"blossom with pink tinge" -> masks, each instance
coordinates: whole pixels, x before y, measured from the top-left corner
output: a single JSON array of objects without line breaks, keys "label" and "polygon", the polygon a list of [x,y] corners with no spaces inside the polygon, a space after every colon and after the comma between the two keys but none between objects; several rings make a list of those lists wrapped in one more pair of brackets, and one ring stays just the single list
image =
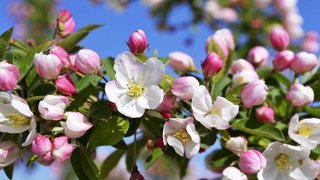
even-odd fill
[{"label": "blossom with pink tinge", "polygon": [[78,138],[84,135],[86,131],[92,127],[93,126],[84,115],[78,112],[66,112],[65,114],[66,118],[66,122],[60,122],[61,126],[64,128],[65,134],[67,137],[72,138]]},{"label": "blossom with pink tinge", "polygon": [[52,54],[46,55],[41,52],[39,53],[35,54],[33,61],[35,66],[35,68],[40,77],[41,77],[47,80],[52,80],[54,79],[60,74],[62,66],[63,65],[61,61],[56,55]]},{"label": "blossom with pink tinge", "polygon": [[130,49],[131,53],[137,54],[141,54],[145,52],[148,46],[148,43],[147,38],[144,31],[140,29],[137,30],[131,34],[130,39],[129,37],[128,45]]},{"label": "blossom with pink tinge", "polygon": [[69,68],[70,66],[69,55],[62,47],[55,45],[56,46],[52,46],[50,49],[50,54],[54,54],[55,55],[60,59],[62,63],[65,68]]},{"label": "blossom with pink tinge", "polygon": [[61,163],[63,162],[70,157],[74,149],[72,145],[68,143],[68,137],[64,136],[62,136],[54,139],[52,143],[52,155],[53,159],[54,159]]},{"label": "blossom with pink tinge", "polygon": [[254,174],[258,172],[258,171],[266,166],[266,159],[262,153],[256,150],[246,150],[248,151],[244,151],[240,154],[240,158],[239,165],[241,171],[247,174]]},{"label": "blossom with pink tinge", "polygon": [[300,52],[296,54],[290,65],[290,69],[296,73],[297,74],[305,73],[313,70],[318,64],[318,60],[315,54],[304,52]]},{"label": "blossom with pink tinge", "polygon": [[295,55],[292,51],[288,50],[284,50],[280,52],[276,54],[276,55],[273,61],[273,66],[276,70],[281,71],[286,69],[289,68],[291,63],[295,56]]},{"label": "blossom with pink tinge", "polygon": [[189,159],[198,154],[200,147],[200,137],[198,133],[195,128],[195,126],[193,123],[194,119],[192,117],[189,117],[185,118],[171,118],[164,124],[163,133],[163,139],[164,145],[168,144],[168,145],[172,146],[177,154],[183,157],[184,155]]},{"label": "blossom with pink tinge", "polygon": [[230,69],[231,69],[231,73],[233,74],[238,73],[245,70],[250,70],[255,71],[255,69],[252,64],[248,61],[244,59],[239,59],[235,61],[234,61],[231,66]]},{"label": "blossom with pink tinge", "polygon": [[193,58],[187,54],[182,52],[176,51],[174,52],[172,52],[168,55],[169,59],[169,64],[174,70],[179,71],[185,72],[190,71],[194,71],[196,69],[194,63]]},{"label": "blossom with pink tinge", "polygon": [[272,28],[272,29],[269,35],[269,38],[272,45],[274,49],[281,51],[279,50],[284,50],[289,46],[290,42],[290,37],[287,31],[281,27],[275,26],[277,27]]},{"label": "blossom with pink tinge", "polygon": [[38,109],[42,118],[48,120],[60,120],[64,118],[64,113],[65,109],[70,102],[68,98],[64,96],[62,96],[48,95],[44,97],[44,99],[39,102]]},{"label": "blossom with pink tinge", "polygon": [[65,75],[59,75],[55,82],[56,87],[58,92],[64,95],[71,96],[73,96],[76,92],[76,88],[73,82],[68,74],[63,74]]},{"label": "blossom with pink tinge", "polygon": [[274,116],[274,112],[272,108],[265,106],[263,106],[256,109],[256,113],[255,115],[258,121],[265,123],[274,123],[275,121]]},{"label": "blossom with pink tinge", "polygon": [[0,90],[7,91],[11,90],[17,87],[17,84],[20,77],[20,73],[17,67],[13,64],[7,63],[6,61],[2,61],[1,63],[0,61]]},{"label": "blossom with pink tinge", "polygon": [[17,145],[12,141],[1,141],[0,144],[0,170],[7,166],[8,166],[13,163],[19,158],[20,152],[20,151]]},{"label": "blossom with pink tinge", "polygon": [[242,102],[246,108],[250,108],[256,105],[262,104],[265,100],[268,92],[268,88],[263,80],[258,80],[251,82],[243,87],[240,93],[241,98]]},{"label": "blossom with pink tinge", "polygon": [[206,58],[201,64],[201,66],[203,70],[204,74],[207,78],[211,78],[212,76],[216,74],[222,69],[223,63],[221,57],[217,54],[213,52],[209,54],[208,54]]},{"label": "blossom with pink tinge", "polygon": [[198,80],[192,76],[184,76],[186,77],[181,77],[174,80],[171,91],[174,95],[184,100],[190,100],[193,96],[194,93],[199,86],[200,85]]},{"label": "blossom with pink tinge", "polygon": [[296,83],[292,85],[289,91],[286,96],[286,99],[292,103],[293,105],[298,107],[301,106],[309,104],[313,102],[314,100],[314,93],[313,89],[309,86],[303,86],[302,84]]},{"label": "blossom with pink tinge", "polygon": [[248,54],[248,57],[247,57],[250,62],[255,66],[266,65],[268,61],[269,57],[269,53],[267,49],[265,47],[259,46],[257,46],[251,49],[250,50]]},{"label": "blossom with pink tinge", "polygon": [[89,49],[82,49],[77,53],[75,61],[75,66],[76,70],[84,74],[89,74],[98,72],[100,69],[100,64],[101,64],[99,55],[94,51]]}]

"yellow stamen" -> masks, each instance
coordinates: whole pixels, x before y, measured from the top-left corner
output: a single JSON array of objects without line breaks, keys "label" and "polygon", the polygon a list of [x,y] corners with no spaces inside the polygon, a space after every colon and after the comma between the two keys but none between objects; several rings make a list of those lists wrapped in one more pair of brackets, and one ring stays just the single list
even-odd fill
[{"label": "yellow stamen", "polygon": [[180,142],[184,143],[188,143],[191,139],[190,135],[187,133],[185,129],[180,129],[180,130],[173,135],[173,136],[179,140]]},{"label": "yellow stamen", "polygon": [[13,127],[19,127],[30,124],[31,118],[26,116],[22,114],[12,114],[8,116],[9,122]]},{"label": "yellow stamen", "polygon": [[128,84],[128,89],[127,94],[128,92],[129,96],[137,98],[138,97],[142,96],[143,92],[144,94],[145,89],[146,88],[144,88],[142,83],[138,84],[136,83],[132,80],[130,80]]},{"label": "yellow stamen", "polygon": [[288,171],[292,168],[291,164],[292,160],[286,155],[281,153],[275,158],[275,160],[277,167],[280,171],[284,171],[284,170]]},{"label": "yellow stamen", "polygon": [[307,124],[303,123],[302,122],[297,132],[299,134],[306,137],[306,138],[310,137],[311,134],[316,127],[314,126],[308,126]]},{"label": "yellow stamen", "polygon": [[212,109],[206,114],[209,115],[209,114],[221,116],[221,110],[218,108],[214,108],[216,109]]}]

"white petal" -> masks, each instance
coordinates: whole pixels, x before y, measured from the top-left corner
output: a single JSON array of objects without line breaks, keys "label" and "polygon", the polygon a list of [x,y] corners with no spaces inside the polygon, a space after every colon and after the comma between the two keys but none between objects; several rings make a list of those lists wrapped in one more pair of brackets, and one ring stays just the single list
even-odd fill
[{"label": "white petal", "polygon": [[115,81],[109,81],[105,86],[105,91],[108,98],[111,102],[116,103],[120,98],[121,100],[121,97],[127,93],[127,90],[121,86],[118,82],[119,81],[113,80]]},{"label": "white petal", "polygon": [[184,156],[184,148],[181,142],[175,138],[171,136],[168,136],[167,139],[168,144],[173,147],[176,153],[182,157]]},{"label": "white petal", "polygon": [[[206,114],[209,112],[212,105],[212,102],[211,97],[208,91],[205,87],[201,85],[195,92],[193,96],[191,105],[192,107],[193,113],[196,113],[204,116]],[[196,119],[198,120],[197,117]]]},{"label": "white petal", "polygon": [[133,98],[127,95],[123,96],[122,96],[120,100],[117,102],[116,103],[117,108],[119,112],[128,117],[133,118],[137,118],[141,117],[144,113],[145,112],[145,108],[141,107],[137,102],[136,99]]},{"label": "white petal", "polygon": [[63,128],[64,128],[64,132],[67,137],[72,138],[78,138],[84,135],[86,131],[74,131],[70,129],[69,128],[66,123],[61,121],[60,123]]},{"label": "white petal", "polygon": [[292,133],[293,134],[295,134],[296,130],[297,130],[299,121],[299,117],[298,114],[295,114],[291,119],[289,125],[288,133],[291,138]]},{"label": "white petal", "polygon": [[187,127],[186,125],[186,130],[190,136],[193,142],[196,143],[200,143],[200,138],[198,133],[195,128],[195,125],[192,123],[188,123]]},{"label": "white petal", "polygon": [[66,123],[66,124],[70,130],[75,131],[85,131],[91,128],[92,126],[92,125],[83,115],[82,117],[78,116],[72,117],[73,116],[68,116]]},{"label": "white petal", "polygon": [[161,81],[165,72],[165,67],[163,63],[157,59],[153,57],[150,57],[143,65],[142,64],[140,76],[141,75],[143,79],[143,81],[142,83],[146,86],[152,85],[156,85],[160,84]]},{"label": "white petal", "polygon": [[18,101],[13,99],[11,102],[11,105],[18,111],[22,114],[28,117],[34,116],[33,115],[33,114],[29,107],[27,103],[25,102]]},{"label": "white petal", "polygon": [[138,71],[138,63],[134,56],[134,55],[129,52],[123,52],[115,58],[115,62],[114,69],[116,72],[115,76],[117,81],[121,84],[122,87],[125,87],[127,83],[131,80],[135,78]]},{"label": "white petal", "polygon": [[276,165],[271,162],[267,162],[267,166],[259,171],[257,175],[257,178],[260,180],[278,180],[276,179],[279,173],[280,173],[277,168]]},{"label": "white petal", "polygon": [[185,154],[188,159],[189,159],[196,155],[197,154],[198,154],[200,147],[200,143],[196,143],[191,141],[184,146],[185,148]]},{"label": "white petal", "polygon": [[289,135],[291,139],[295,141],[300,144],[300,145],[305,147],[309,149],[314,149],[317,145],[317,143],[316,142],[311,140],[308,138],[307,138],[304,136],[297,134],[292,134],[290,135]]},{"label": "white petal", "polygon": [[210,118],[201,114],[199,114],[195,112],[193,114],[196,120],[202,124],[204,126],[209,129],[211,129],[214,125],[212,121],[211,122]]},{"label": "white petal", "polygon": [[22,145],[22,146],[26,146],[30,145],[36,136],[36,121],[34,117],[33,116],[31,122],[30,126],[31,125],[29,129],[30,132],[27,137],[25,141]]},{"label": "white petal", "polygon": [[158,86],[153,85],[148,87],[145,93],[140,97],[138,99],[138,104],[142,107],[148,109],[155,109],[160,105],[163,100],[164,94],[163,90],[158,87]]}]

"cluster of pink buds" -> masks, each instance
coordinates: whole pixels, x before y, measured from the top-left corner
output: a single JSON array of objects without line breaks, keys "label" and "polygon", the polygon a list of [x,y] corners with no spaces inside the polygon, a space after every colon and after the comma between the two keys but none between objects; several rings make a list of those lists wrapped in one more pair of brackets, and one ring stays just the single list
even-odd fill
[{"label": "cluster of pink buds", "polygon": [[68,137],[64,136],[59,137],[55,138],[51,141],[50,140],[47,136],[41,135],[39,135],[33,140],[32,145],[32,150],[33,154],[37,156],[39,158],[39,162],[45,165],[49,165],[56,160],[59,162],[63,162],[70,157],[73,150],[74,149],[72,145],[68,143]]}]

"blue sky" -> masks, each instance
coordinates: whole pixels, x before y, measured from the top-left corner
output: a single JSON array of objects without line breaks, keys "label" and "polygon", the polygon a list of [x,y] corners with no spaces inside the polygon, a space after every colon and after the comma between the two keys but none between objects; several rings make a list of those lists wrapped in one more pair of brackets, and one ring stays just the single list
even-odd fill
[{"label": "blue sky", "polygon": [[[156,29],[155,23],[149,15],[148,8],[135,1],[122,13],[117,13],[111,10],[104,5],[94,6],[87,0],[60,0],[59,9],[66,8],[71,11],[77,24],[77,29],[89,24],[104,24],[105,26],[95,31],[86,38],[81,44],[88,48],[92,49],[98,52],[101,57],[114,56],[128,49],[126,43],[131,33],[137,29],[142,29],[146,32],[150,45],[149,56],[153,50],[157,48],[159,56],[166,56],[173,51],[182,51],[187,53],[193,57],[198,67],[201,60],[205,58],[204,44],[207,37],[213,32],[203,24],[196,28],[189,28],[185,30],[174,33],[160,32]],[[304,22],[303,26],[306,31],[315,30],[320,32],[320,24],[316,17],[320,17],[320,0],[300,0],[298,5],[300,10],[300,14],[304,17]],[[4,31],[13,25],[12,18],[8,17],[7,10],[7,5],[12,0],[0,0],[0,6],[3,10],[0,13],[0,32]],[[47,180],[51,180],[45,173],[49,170],[41,165],[40,169],[34,173],[31,173],[27,170],[16,170],[14,179],[26,179],[25,174],[31,174],[28,178],[33,180],[42,179],[45,175]],[[188,18],[189,12],[187,8],[181,6],[172,14],[169,20],[171,22],[182,22]],[[184,40],[191,36],[195,37],[192,46],[185,46]],[[3,172],[0,172],[0,179],[4,179]]]}]

